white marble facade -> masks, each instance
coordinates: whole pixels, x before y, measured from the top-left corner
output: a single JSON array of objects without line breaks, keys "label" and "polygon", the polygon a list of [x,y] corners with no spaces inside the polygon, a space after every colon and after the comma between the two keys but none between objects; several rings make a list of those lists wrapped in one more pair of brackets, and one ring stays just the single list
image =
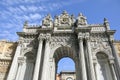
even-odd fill
[{"label": "white marble facade", "polygon": [[120,65],[119,67],[116,51],[115,51],[113,42],[114,40],[113,36],[115,32],[115,30],[110,30],[109,24],[106,18],[103,23],[104,24],[89,24],[87,23],[87,19],[84,15],[80,13],[76,19],[73,15],[69,15],[66,11],[62,11],[64,12],[58,16],[55,16],[54,21],[51,17],[49,13],[44,19],[43,18],[42,25],[34,25],[32,26],[27,23],[29,22],[25,22],[23,29],[23,32],[17,32],[17,33],[19,37],[19,41],[18,39],[19,44],[17,47],[10,70],[8,75],[7,80],[55,80],[55,77],[57,68],[57,64],[60,59],[64,57],[69,57],[73,59],[75,63],[76,73],[76,80],[120,80]]}]

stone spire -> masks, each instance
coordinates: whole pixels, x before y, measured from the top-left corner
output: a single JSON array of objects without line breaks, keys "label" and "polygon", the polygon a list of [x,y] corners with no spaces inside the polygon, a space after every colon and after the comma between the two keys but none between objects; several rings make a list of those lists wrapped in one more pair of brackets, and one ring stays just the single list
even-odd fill
[{"label": "stone spire", "polygon": [[110,30],[110,28],[108,20],[105,18],[104,19],[104,24],[107,30]]}]

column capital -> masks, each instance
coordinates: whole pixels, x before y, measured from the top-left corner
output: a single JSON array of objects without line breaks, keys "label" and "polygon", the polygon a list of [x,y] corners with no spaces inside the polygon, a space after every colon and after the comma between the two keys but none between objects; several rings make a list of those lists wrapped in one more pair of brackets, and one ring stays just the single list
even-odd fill
[{"label": "column capital", "polygon": [[82,41],[84,36],[83,33],[79,32],[78,34],[78,38],[81,42]]},{"label": "column capital", "polygon": [[48,42],[49,42],[51,38],[51,34],[47,33],[45,37],[47,43]]},{"label": "column capital", "polygon": [[85,39],[88,41],[90,41],[90,36],[89,32],[86,32],[85,35]]},{"label": "column capital", "polygon": [[42,33],[40,33],[38,37],[39,42],[40,41],[43,41],[44,39],[44,34]]},{"label": "column capital", "polygon": [[25,62],[26,58],[24,57],[18,57],[18,63],[21,65]]},{"label": "column capital", "polygon": [[112,57],[110,58],[109,59],[110,64],[114,64],[114,58]]}]

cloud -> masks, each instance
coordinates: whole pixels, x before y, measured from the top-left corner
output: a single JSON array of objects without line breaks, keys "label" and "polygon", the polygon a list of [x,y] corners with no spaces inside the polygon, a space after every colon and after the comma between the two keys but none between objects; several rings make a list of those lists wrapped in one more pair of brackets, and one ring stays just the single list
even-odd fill
[{"label": "cloud", "polygon": [[41,19],[42,17],[43,16],[37,13],[34,14],[30,14],[29,16],[30,18],[35,20],[36,19]]},{"label": "cloud", "polygon": [[36,24],[35,23],[39,25],[40,24],[42,20],[45,15],[46,14],[50,13],[61,8],[65,6],[70,5],[72,4],[73,6],[73,2],[77,2],[75,1],[70,0],[69,2],[67,1],[60,1],[56,0],[58,1],[50,0],[1,0],[0,5],[1,8],[0,13],[1,18],[0,19],[0,27],[1,29],[0,34],[0,38],[6,38],[12,40],[17,40],[17,37],[16,32],[22,30],[23,24],[25,20],[27,20],[31,23],[34,24],[32,23]]}]

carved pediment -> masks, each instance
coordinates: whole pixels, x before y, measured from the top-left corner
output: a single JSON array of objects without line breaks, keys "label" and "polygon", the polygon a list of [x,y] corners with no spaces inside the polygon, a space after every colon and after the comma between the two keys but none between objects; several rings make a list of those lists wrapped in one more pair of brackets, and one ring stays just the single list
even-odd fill
[{"label": "carved pediment", "polygon": [[69,15],[66,11],[62,11],[64,12],[59,16],[55,16],[54,25],[58,27],[65,28],[69,27],[67,26],[71,27],[74,23],[75,22],[74,17],[73,15]]}]

